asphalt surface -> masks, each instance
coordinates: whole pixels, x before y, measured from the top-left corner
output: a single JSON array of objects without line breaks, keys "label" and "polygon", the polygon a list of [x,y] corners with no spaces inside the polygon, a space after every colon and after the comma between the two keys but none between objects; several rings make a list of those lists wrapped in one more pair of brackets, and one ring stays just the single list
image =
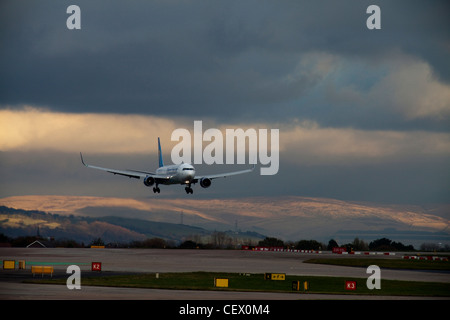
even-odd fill
[{"label": "asphalt surface", "polygon": [[[307,259],[322,257],[342,257],[344,256],[328,253],[261,252],[230,250],[175,250],[147,249],[99,249],[29,248],[0,248],[0,257],[4,260],[26,260],[26,270],[0,270],[0,300],[69,300],[73,299],[128,300],[222,300],[274,300],[323,299],[414,299],[410,297],[386,297],[284,293],[204,291],[119,288],[110,288],[83,286],[81,290],[69,290],[66,286],[56,285],[27,284],[20,282],[27,278],[33,278],[30,265],[54,265],[55,277],[68,277],[66,270],[69,265],[80,265],[81,276],[107,275],[121,273],[152,273],[201,271],[251,273],[285,273],[289,275],[305,275],[367,278],[366,268],[332,266],[303,263]],[[382,279],[401,280],[450,283],[450,273],[402,270],[392,270],[382,269],[381,274]],[[102,272],[91,272],[91,262],[102,262]],[[379,255],[375,257],[386,259],[401,259],[401,253],[394,256]],[[354,256],[346,256],[351,260]]]}]

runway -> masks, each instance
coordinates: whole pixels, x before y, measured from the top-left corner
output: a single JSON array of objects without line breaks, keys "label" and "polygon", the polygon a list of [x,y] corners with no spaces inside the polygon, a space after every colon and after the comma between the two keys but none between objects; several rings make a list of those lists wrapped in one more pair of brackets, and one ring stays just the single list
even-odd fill
[{"label": "runway", "polygon": [[137,288],[117,288],[105,287],[85,286],[80,290],[68,290],[65,286],[40,284],[12,283],[7,282],[1,284],[0,293],[0,300],[203,300],[235,300],[239,301],[246,300],[281,300],[285,301],[292,300],[438,300],[448,300],[448,298],[424,297],[396,296],[342,295],[318,294],[288,293],[250,292],[239,292],[188,290],[143,289]]},{"label": "runway", "polygon": [[[76,249],[54,248],[0,248],[1,260],[25,260],[27,264],[53,264],[56,272],[64,272],[68,265],[75,264],[80,266],[82,273],[91,273],[91,262],[102,262],[102,275],[117,272],[142,273],[188,272],[199,271],[248,273],[284,273],[290,275],[304,275],[367,278],[366,268],[332,266],[303,263],[305,260],[318,257],[342,257],[342,256],[325,252],[320,254],[310,253],[241,251],[237,250],[199,250],[163,249]],[[91,287],[85,286],[80,290],[68,290],[65,286],[24,284],[16,281],[2,270],[0,274],[2,283],[0,289],[0,299],[116,299],[177,299],[181,300],[188,299],[239,299],[273,300],[310,299],[383,299],[383,297],[345,296],[280,293],[219,292],[215,291],[169,290],[114,288]],[[382,269],[381,274],[382,279],[434,282],[450,282],[450,274],[445,272],[434,272]],[[377,258],[392,259],[400,259],[402,256],[377,256]],[[26,270],[17,270],[15,274],[27,274],[32,277],[31,272]]]}]

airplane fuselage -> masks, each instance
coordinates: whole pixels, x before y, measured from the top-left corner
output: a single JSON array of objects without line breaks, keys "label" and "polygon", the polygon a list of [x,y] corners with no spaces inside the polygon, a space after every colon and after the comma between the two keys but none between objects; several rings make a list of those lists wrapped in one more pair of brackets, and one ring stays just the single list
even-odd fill
[{"label": "airplane fuselage", "polygon": [[193,179],[194,179],[195,175],[195,170],[193,166],[189,164],[183,163],[184,164],[165,166],[156,169],[156,174],[162,176],[166,176],[169,178],[166,180],[159,181],[160,184],[168,185],[173,184],[190,184]]}]

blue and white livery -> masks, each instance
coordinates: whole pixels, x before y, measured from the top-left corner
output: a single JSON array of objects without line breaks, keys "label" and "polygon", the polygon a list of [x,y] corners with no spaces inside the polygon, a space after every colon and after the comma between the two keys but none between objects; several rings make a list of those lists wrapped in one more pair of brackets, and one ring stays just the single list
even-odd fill
[{"label": "blue and white livery", "polygon": [[159,185],[170,185],[175,184],[186,185],[185,190],[187,194],[194,194],[191,185],[199,182],[202,188],[210,188],[212,179],[223,178],[230,176],[252,172],[256,165],[249,169],[226,173],[201,176],[195,176],[195,169],[191,164],[183,163],[176,165],[163,166],[164,164],[161,149],[160,139],[158,137],[158,154],[159,166],[154,173],[135,170],[119,170],[100,167],[86,164],[80,151],[81,163],[88,168],[96,169],[119,175],[126,176],[130,178],[143,179],[144,185],[148,187],[154,186],[152,191],[155,193],[160,193]]}]

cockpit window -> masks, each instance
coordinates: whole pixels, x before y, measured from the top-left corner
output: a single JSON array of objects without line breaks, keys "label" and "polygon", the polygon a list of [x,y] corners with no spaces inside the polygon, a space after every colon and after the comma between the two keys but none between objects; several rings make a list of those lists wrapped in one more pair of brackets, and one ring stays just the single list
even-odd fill
[{"label": "cockpit window", "polygon": [[191,171],[195,169],[192,168],[183,168],[183,171]]}]

